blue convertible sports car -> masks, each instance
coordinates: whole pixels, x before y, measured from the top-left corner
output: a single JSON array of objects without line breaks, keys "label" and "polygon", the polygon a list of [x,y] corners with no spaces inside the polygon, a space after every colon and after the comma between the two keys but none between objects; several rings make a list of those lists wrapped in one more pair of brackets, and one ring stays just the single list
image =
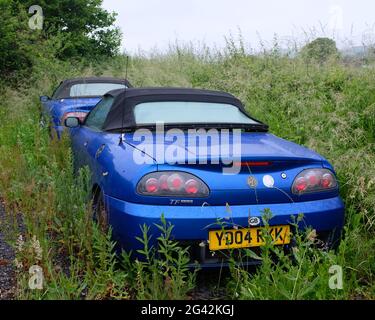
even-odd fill
[{"label": "blue convertible sports car", "polygon": [[[338,242],[344,221],[344,205],[340,198],[334,170],[328,161],[317,153],[269,133],[266,125],[248,115],[240,101],[230,94],[204,90],[169,88],[132,88],[108,92],[82,123],[78,117],[68,117],[64,123],[70,129],[75,160],[78,167],[88,166],[92,174],[92,186],[96,217],[103,228],[112,226],[114,239],[125,249],[135,251],[141,248],[141,243],[135,238],[141,235],[140,225],[147,224],[150,228],[153,242],[159,232],[155,225],[160,223],[161,216],[174,225],[173,237],[183,245],[189,245],[192,261],[198,261],[205,267],[221,265],[228,249],[251,247],[255,249],[264,243],[264,227],[262,217],[267,212],[272,214],[267,231],[275,242],[288,248],[293,240],[293,223],[302,213],[304,218],[299,223],[300,228],[311,227],[316,230],[319,239],[331,246]],[[249,264],[258,262],[249,260]]]},{"label": "blue convertible sports car", "polygon": [[83,120],[88,113],[101,99],[106,92],[116,89],[123,89],[131,86],[127,80],[107,77],[88,77],[86,78],[80,78],[68,79],[61,82],[54,92],[51,98],[47,96],[41,96],[40,98],[42,105],[42,114],[46,119],[46,116],[51,118],[51,129],[56,130],[58,135],[60,135],[64,128],[64,120],[69,116],[74,116]]}]

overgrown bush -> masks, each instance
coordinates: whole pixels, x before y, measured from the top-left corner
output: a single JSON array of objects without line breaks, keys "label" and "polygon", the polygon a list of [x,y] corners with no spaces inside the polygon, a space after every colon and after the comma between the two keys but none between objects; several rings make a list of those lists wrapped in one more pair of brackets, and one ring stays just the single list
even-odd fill
[{"label": "overgrown bush", "polygon": [[334,40],[329,38],[317,38],[304,46],[301,50],[301,54],[304,59],[311,60],[314,62],[322,63],[327,61],[329,59],[337,59],[339,56],[339,52],[337,48]]}]

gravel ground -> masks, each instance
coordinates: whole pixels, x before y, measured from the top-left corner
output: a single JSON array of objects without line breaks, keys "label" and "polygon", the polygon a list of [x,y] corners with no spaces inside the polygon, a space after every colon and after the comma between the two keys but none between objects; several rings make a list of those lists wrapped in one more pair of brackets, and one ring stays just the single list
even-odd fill
[{"label": "gravel ground", "polygon": [[14,262],[14,252],[10,246],[5,242],[4,235],[6,231],[6,226],[5,211],[0,201],[0,300],[9,300],[14,298],[16,284],[13,260]]},{"label": "gravel ground", "polygon": [[201,270],[198,274],[197,278],[196,287],[193,291],[191,295],[191,300],[212,300],[227,299],[227,294],[225,289],[225,285],[226,279],[229,275],[229,270],[222,270],[222,273],[218,270]]}]

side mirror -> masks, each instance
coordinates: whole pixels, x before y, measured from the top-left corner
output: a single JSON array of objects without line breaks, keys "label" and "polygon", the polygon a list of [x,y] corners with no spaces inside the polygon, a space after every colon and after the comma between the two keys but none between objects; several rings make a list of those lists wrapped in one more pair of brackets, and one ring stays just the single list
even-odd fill
[{"label": "side mirror", "polygon": [[75,128],[80,126],[80,120],[76,117],[69,117],[65,119],[64,124],[66,127],[71,128]]},{"label": "side mirror", "polygon": [[47,96],[40,96],[40,101],[42,102],[46,102],[51,99]]}]

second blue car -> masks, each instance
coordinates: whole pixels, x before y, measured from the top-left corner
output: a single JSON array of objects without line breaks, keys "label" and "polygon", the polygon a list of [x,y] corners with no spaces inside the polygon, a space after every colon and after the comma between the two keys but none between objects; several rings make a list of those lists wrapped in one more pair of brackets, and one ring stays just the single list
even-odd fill
[{"label": "second blue car", "polygon": [[41,96],[40,100],[42,104],[42,121],[46,124],[48,123],[52,132],[56,131],[58,136],[60,136],[64,129],[64,121],[67,117],[72,116],[78,117],[82,121],[101,99],[103,95],[109,91],[116,89],[122,89],[131,87],[130,83],[126,80],[122,79],[107,77],[85,77],[83,78],[79,78],[67,79],[61,82],[52,95],[52,97],[46,96]]}]

